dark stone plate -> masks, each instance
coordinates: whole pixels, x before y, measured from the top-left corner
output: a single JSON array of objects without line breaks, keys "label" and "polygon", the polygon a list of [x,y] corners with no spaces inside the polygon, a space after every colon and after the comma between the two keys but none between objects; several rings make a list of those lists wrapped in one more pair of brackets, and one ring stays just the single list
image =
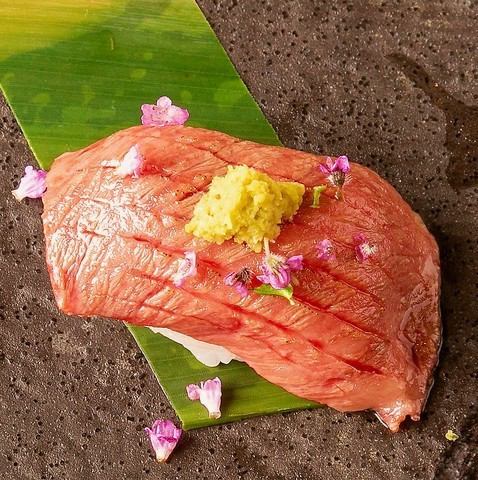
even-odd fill
[{"label": "dark stone plate", "polygon": [[[444,344],[435,383],[422,421],[392,436],[369,414],[341,414],[327,409],[272,416],[188,433],[168,466],[155,465],[142,429],[156,417],[174,415],[131,337],[120,323],[66,317],[58,312],[51,297],[44,261],[40,216],[41,202],[31,200],[18,205],[9,192],[17,183],[24,166],[35,161],[3,100],[0,104],[0,226],[0,477],[5,480],[40,479],[252,479],[403,480],[414,479],[477,479],[478,413],[477,409],[478,319],[478,218],[478,81],[477,3],[466,1],[314,1],[200,0],[200,4],[242,76],[286,145],[304,150],[345,155],[367,165],[389,180],[422,216],[440,244],[443,266],[443,297]],[[449,428],[461,435],[455,444],[444,439]]]}]

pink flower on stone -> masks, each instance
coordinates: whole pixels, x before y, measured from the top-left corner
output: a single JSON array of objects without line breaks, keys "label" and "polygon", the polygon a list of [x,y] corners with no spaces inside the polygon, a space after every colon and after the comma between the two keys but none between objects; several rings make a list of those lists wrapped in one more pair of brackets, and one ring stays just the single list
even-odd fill
[{"label": "pink flower on stone", "polygon": [[334,247],[332,243],[329,239],[324,239],[317,243],[316,247],[317,249],[317,257],[321,260],[335,260],[336,258],[334,251]]},{"label": "pink flower on stone", "polygon": [[354,241],[356,245],[355,248],[356,257],[358,261],[363,262],[373,255],[377,252],[377,247],[369,242],[365,236],[361,233],[354,236]]},{"label": "pink flower on stone", "polygon": [[263,283],[271,285],[274,289],[281,289],[285,288],[290,284],[292,277],[291,272],[298,271],[303,269],[303,256],[301,255],[293,256],[287,259],[284,257],[270,253],[267,253],[260,267],[262,274],[257,276],[257,279]]},{"label": "pink flower on stone", "polygon": [[189,399],[194,401],[199,400],[202,405],[209,411],[209,418],[219,419],[221,415],[220,407],[221,403],[222,389],[221,380],[217,377],[199,383],[199,385],[191,384],[186,387],[187,394]]},{"label": "pink flower on stone", "polygon": [[178,268],[177,272],[173,275],[173,282],[175,286],[180,287],[184,284],[186,278],[196,275],[197,271],[197,259],[195,251],[186,251],[183,259],[180,259]]},{"label": "pink flower on stone", "polygon": [[41,198],[46,189],[46,177],[47,173],[43,170],[39,169],[37,170],[32,166],[26,166],[24,175],[21,179],[18,188],[12,191],[13,196],[19,201],[21,201],[25,198]]},{"label": "pink flower on stone", "polygon": [[162,96],[157,101],[156,105],[152,104],[143,104],[141,108],[142,113],[141,122],[144,125],[163,127],[161,126],[182,125],[189,119],[189,113],[187,109],[183,109],[177,106],[173,105],[170,97]]},{"label": "pink flower on stone", "polygon": [[156,420],[153,424],[151,428],[145,428],[145,431],[149,436],[151,444],[156,456],[156,460],[161,463],[166,462],[172,452],[176,446],[182,434],[182,429],[178,428],[169,420]]},{"label": "pink flower on stone", "polygon": [[244,298],[248,296],[248,290],[247,286],[250,282],[252,277],[252,273],[250,269],[245,267],[237,272],[233,272],[227,275],[224,279],[225,285],[229,286],[234,287],[241,297]]}]

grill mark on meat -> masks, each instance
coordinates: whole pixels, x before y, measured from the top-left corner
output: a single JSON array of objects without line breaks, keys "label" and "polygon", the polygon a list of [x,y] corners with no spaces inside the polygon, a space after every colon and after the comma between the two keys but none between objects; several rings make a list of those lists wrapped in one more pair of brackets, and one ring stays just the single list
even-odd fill
[{"label": "grill mark on meat", "polygon": [[[355,329],[364,334],[373,336],[383,341],[389,341],[379,333],[372,330],[367,330],[333,312],[325,307],[310,302],[301,297],[294,295],[294,300],[298,301],[302,305],[310,308],[318,312],[327,314],[332,316],[341,322],[345,323]],[[142,237],[135,235],[128,235],[123,233],[119,235],[126,239],[131,239],[149,244],[153,248],[160,251],[168,253],[179,253],[183,254],[185,250],[172,248],[165,246],[158,241],[147,237]],[[218,274],[223,276],[224,270],[217,263],[207,260],[202,259],[198,256],[197,260],[198,264],[204,264],[208,266]],[[253,312],[247,311],[247,314],[249,315]],[[264,320],[268,320],[265,316]]]},{"label": "grill mark on meat", "polygon": [[[126,233],[120,233],[121,238],[128,239],[132,239],[138,242],[144,243],[150,246],[161,253],[170,254],[179,254],[179,256],[183,256],[187,248],[177,248],[166,246],[160,242],[152,238],[144,236],[136,235],[130,235]],[[208,259],[199,259],[198,257],[197,262],[208,266],[212,269],[216,271],[220,271],[222,269],[218,263]]]},{"label": "grill mark on meat", "polygon": [[320,313],[325,313],[331,315],[342,322],[348,325],[366,335],[372,336],[384,342],[388,343],[388,339],[386,338],[379,332],[369,329],[368,330],[345,318],[339,314],[331,311],[325,307],[319,305],[319,304],[310,301],[301,296],[294,292],[294,300],[304,306],[316,311]]},{"label": "grill mark on meat", "polygon": [[[302,304],[305,307],[318,311],[318,312],[328,314],[343,322],[364,334],[373,336],[383,341],[389,341],[378,332],[371,329],[366,329],[352,321],[344,318],[339,314],[335,312],[331,312],[328,308],[306,300],[296,294],[294,298]],[[122,238],[127,239],[131,239],[138,242],[145,243],[161,253],[170,255],[173,254],[183,255],[184,249],[172,248],[164,245],[160,242],[152,238],[138,235],[119,232],[118,235]],[[220,275],[224,274],[224,271],[217,262],[198,258],[198,262],[206,265]],[[101,235],[96,232],[83,230],[82,233],[89,233],[93,235]]]},{"label": "grill mark on meat", "polygon": [[[254,163],[253,167],[262,172],[266,173],[275,179],[279,179],[282,181],[289,181],[287,182],[294,181],[289,177],[287,177],[265,169],[262,167],[258,167]],[[221,152],[219,152],[215,155],[217,155],[219,159],[225,162],[229,165],[235,166],[245,164],[242,162],[235,162],[232,160],[224,158],[219,156]],[[239,144],[247,144],[248,142],[239,142]]]},{"label": "grill mark on meat", "polygon": [[[149,304],[144,303],[141,307],[149,308],[155,311],[165,313],[171,318],[177,317],[185,319],[187,321],[193,318],[214,326],[215,329],[224,331],[229,334],[239,330],[241,326],[239,319],[236,319],[238,323],[235,328],[225,327],[219,323],[211,322],[210,317],[202,317],[195,315],[184,315],[156,304]],[[138,302],[106,294],[93,294],[92,297],[104,300],[108,299],[117,302],[134,307],[138,307]],[[127,314],[119,312],[116,316],[117,319],[127,322],[131,321],[131,317]],[[139,318],[135,324],[143,326],[149,326],[149,322],[147,320],[142,323]],[[167,328],[171,327],[169,324]]]},{"label": "grill mark on meat", "polygon": [[156,208],[152,208],[154,209],[149,210],[149,212],[145,212],[150,214],[156,219],[157,219],[160,224],[163,224],[163,219],[164,221],[165,217],[170,217],[184,222],[184,226],[186,224],[189,219],[189,218],[184,215],[178,214],[173,211],[169,210],[165,210],[167,211],[161,215],[156,212]]},{"label": "grill mark on meat", "polygon": [[[321,306],[316,303],[311,302],[296,294],[293,298],[305,308],[309,308],[317,312],[329,315],[344,323],[365,335],[370,335],[388,343],[388,340],[379,333],[371,329],[366,329],[347,319],[343,318],[340,314],[331,311],[327,307]],[[124,232],[116,232],[116,235],[126,240],[130,240],[142,243],[165,255],[175,255],[180,256],[184,255],[185,249],[164,245],[159,241],[150,237],[142,236],[135,234],[131,234]],[[219,275],[224,275],[224,271],[217,262],[209,260],[202,259],[198,256],[197,262],[205,265]],[[103,235],[93,231],[85,230],[81,233],[105,237]],[[160,277],[154,279],[158,282]],[[252,313],[247,310],[249,316]],[[262,319],[267,321],[266,316]]]},{"label": "grill mark on meat", "polygon": [[104,238],[111,238],[107,236],[98,232],[88,229],[81,229],[78,231],[82,234],[88,235],[93,237]]},{"label": "grill mark on meat", "polygon": [[[293,328],[293,324],[287,326],[274,321],[265,316],[244,308],[239,305],[231,304],[227,304],[220,300],[198,292],[185,288],[184,290],[193,297],[198,298],[204,298],[234,312],[238,312],[243,314],[250,318],[258,318],[259,322],[271,325],[280,330],[292,339],[297,338],[305,342],[310,344],[324,354],[355,368],[355,369],[371,373],[384,374],[381,370],[369,365],[351,360],[324,349],[322,345],[318,342],[303,336],[298,330]],[[132,270],[129,273],[133,276],[143,278],[160,283],[160,287],[155,289],[151,294],[148,293],[147,297],[140,302],[140,306],[151,306],[152,304],[146,304],[147,300],[160,291],[161,287],[166,286],[174,288],[174,284],[169,280],[163,277],[159,277]],[[389,341],[371,332],[366,331],[358,327],[345,319],[340,319],[344,322],[365,334],[371,334],[388,343]],[[313,308],[321,313],[332,314],[326,310],[321,311],[318,307],[314,306]],[[304,305],[310,306],[310,303],[302,300],[299,302]]]},{"label": "grill mark on meat", "polygon": [[[204,294],[190,290],[185,290],[190,296],[201,299],[206,297],[210,301],[235,312],[239,312],[250,318],[257,318],[260,324],[270,325],[278,329],[291,340],[298,339],[307,344],[310,344],[314,349],[322,354],[332,358],[337,361],[344,363],[359,371],[381,375],[384,373],[379,369],[358,361],[348,359],[327,350],[318,342],[310,339],[301,335],[299,331],[274,321],[256,312],[242,308],[241,305],[227,304],[219,300]],[[297,363],[297,361],[279,351],[274,345],[267,341],[263,336],[259,336],[248,333],[246,336],[250,338],[255,338],[266,344],[272,351],[282,358],[292,363]],[[128,272],[133,276],[155,281],[160,283],[160,287],[167,286],[171,288],[175,288],[173,283],[167,279],[162,278],[140,273],[140,274],[132,270]],[[148,292],[146,298],[139,303],[139,308],[144,306],[149,307],[157,307],[157,305],[146,302],[160,290],[155,288],[152,292]],[[201,316],[193,315],[196,318],[207,319]]]},{"label": "grill mark on meat", "polygon": [[358,286],[347,280],[345,276],[337,274],[332,271],[324,264],[315,264],[311,266],[311,262],[304,261],[303,264],[306,268],[310,268],[313,272],[319,272],[325,274],[331,278],[338,283],[344,284],[358,293],[365,295],[371,299],[379,305],[383,306],[383,302],[381,298],[371,292],[364,289]]},{"label": "grill mark on meat", "polygon": [[[334,275],[332,271],[326,270],[324,267],[320,268],[319,264],[315,265],[310,263],[306,263],[312,271],[324,273],[331,277],[335,280],[348,286],[356,291],[368,296],[379,304],[383,304],[380,298],[376,295],[354,284],[343,275],[339,276],[338,274]],[[168,211],[167,215],[172,217],[178,220],[184,220],[185,224],[190,218],[182,215],[178,215],[172,212]],[[162,217],[153,210],[152,209],[149,213],[156,217],[158,221],[162,221]],[[354,251],[354,245],[348,244],[342,244],[344,247]],[[196,248],[197,253],[201,251],[201,248]],[[208,247],[204,246],[204,250]]]},{"label": "grill mark on meat", "polygon": [[[379,333],[370,329],[365,329],[356,323],[346,319],[322,306],[309,302],[303,298],[296,295],[295,298],[301,302],[305,306],[318,311],[332,315],[342,322],[346,323],[356,329],[365,334],[372,335],[385,341],[385,338]],[[130,237],[136,241],[148,243],[157,249],[170,254],[178,254],[183,255],[185,249],[181,249],[169,247],[153,239],[124,233],[118,233],[121,237],[126,238]],[[123,208],[128,206],[124,204],[117,204],[103,199],[84,197],[79,197],[83,200],[106,205],[110,207],[114,207],[119,206]],[[219,265],[215,262],[200,260],[212,268],[217,270]],[[372,297],[371,293],[352,285],[350,285],[354,290],[359,291]],[[346,283],[344,278],[339,277],[339,282]],[[179,216],[170,215],[176,219],[183,219]],[[136,213],[136,212],[132,206],[129,207]],[[92,234],[99,234],[96,232],[89,232]],[[155,211],[151,211],[152,214],[155,215]],[[315,268],[312,270],[316,271],[319,270]],[[325,273],[330,275],[330,271]]]},{"label": "grill mark on meat", "polygon": [[[339,355],[335,355],[336,359],[350,366],[357,371],[375,374],[379,375],[383,375],[385,373],[380,369],[374,367],[364,363],[357,360],[349,359]],[[323,351],[323,347],[322,343],[316,340],[311,340],[311,343],[319,350]]]},{"label": "grill mark on meat", "polygon": [[169,139],[176,144],[184,146],[209,153],[217,159],[224,163],[229,164],[227,161],[218,156],[222,150],[229,148],[233,145],[238,145],[244,142],[241,140],[236,138],[231,142],[214,151],[193,143],[187,142],[184,143],[179,141],[180,136],[175,138]]}]

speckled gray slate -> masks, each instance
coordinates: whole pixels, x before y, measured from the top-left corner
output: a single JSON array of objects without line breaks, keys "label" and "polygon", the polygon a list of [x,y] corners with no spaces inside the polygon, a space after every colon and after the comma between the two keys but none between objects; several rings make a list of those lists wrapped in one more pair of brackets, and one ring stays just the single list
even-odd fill
[{"label": "speckled gray slate", "polygon": [[[200,0],[200,4],[242,76],[286,145],[316,152],[344,154],[373,168],[390,181],[422,216],[440,243],[443,265],[443,314],[445,339],[435,385],[422,421],[392,436],[369,414],[342,414],[326,409],[253,419],[241,423],[190,432],[166,467],[153,462],[142,428],[156,416],[174,416],[136,345],[121,323],[70,318],[58,313],[48,288],[38,200],[17,204],[9,192],[16,184],[24,166],[34,160],[5,103],[0,102],[0,245],[0,478],[7,480],[38,479],[288,479],[367,480],[450,479],[477,480],[478,411],[477,407],[478,335],[478,218],[478,92],[477,3],[473,1],[326,1]],[[444,436],[449,427],[461,436],[456,443],[447,442]]]}]

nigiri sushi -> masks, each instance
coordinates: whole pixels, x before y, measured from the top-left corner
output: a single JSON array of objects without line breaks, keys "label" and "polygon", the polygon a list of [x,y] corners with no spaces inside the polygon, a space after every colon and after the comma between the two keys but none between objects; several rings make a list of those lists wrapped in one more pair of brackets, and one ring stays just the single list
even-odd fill
[{"label": "nigiri sushi", "polygon": [[[226,349],[266,379],[292,393],[342,411],[373,410],[393,432],[408,416],[418,421],[428,394],[442,338],[439,308],[440,269],[437,244],[420,219],[392,186],[368,168],[352,162],[340,196],[335,188],[328,188],[320,194],[320,203],[312,208],[312,190],[319,185],[330,185],[327,158],[282,147],[268,146],[241,140],[216,131],[179,126],[164,127],[136,126],[116,133],[84,149],[59,156],[48,173],[43,216],[47,262],[53,290],[59,308],[69,314],[107,317],[145,326],[164,328]],[[264,254],[255,252],[242,243],[227,240],[219,244],[188,233],[185,227],[192,220],[195,208],[214,178],[226,174],[229,166],[245,165],[278,180],[303,184],[305,193],[301,206],[290,221],[284,221],[271,247],[278,258],[301,257],[301,267],[293,272],[293,302],[277,295],[261,295],[252,289],[243,295],[224,281],[227,276],[246,267],[260,275]],[[143,160],[140,175],[120,175],[108,160],[122,158],[134,145]],[[188,252],[195,252],[195,273],[177,286],[178,266]]]}]

